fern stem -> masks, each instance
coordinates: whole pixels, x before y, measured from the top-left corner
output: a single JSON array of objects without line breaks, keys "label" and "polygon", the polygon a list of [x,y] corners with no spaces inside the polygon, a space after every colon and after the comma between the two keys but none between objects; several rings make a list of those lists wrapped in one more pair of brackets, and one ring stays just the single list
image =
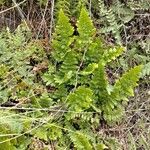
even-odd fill
[{"label": "fern stem", "polygon": [[78,82],[78,74],[83,64],[87,50],[88,45],[84,50],[84,51],[81,62],[80,63],[79,67],[76,73],[76,80],[75,85],[73,91],[74,92],[76,90]]}]

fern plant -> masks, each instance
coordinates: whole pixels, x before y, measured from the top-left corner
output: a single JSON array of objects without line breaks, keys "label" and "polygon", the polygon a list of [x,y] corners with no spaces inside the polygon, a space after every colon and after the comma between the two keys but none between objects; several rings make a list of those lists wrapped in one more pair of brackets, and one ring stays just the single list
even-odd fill
[{"label": "fern plant", "polygon": [[100,19],[99,20],[101,24],[101,21],[103,26],[104,26],[101,30],[100,28],[100,32],[105,34],[106,35],[111,33],[111,34],[115,39],[116,43],[122,44],[120,43],[124,42],[122,40],[122,35],[121,37],[122,31],[124,34],[124,24],[129,22],[130,20],[134,18],[134,11],[118,0],[113,0],[109,7],[105,4],[104,0],[95,0],[94,2],[96,3],[97,1],[99,8],[99,14],[98,14]]},{"label": "fern plant", "polygon": [[[109,46],[98,36],[95,28],[85,8],[82,8],[77,24],[77,30],[78,34],[74,35],[74,29],[69,19],[61,9],[59,12],[58,21],[54,33],[52,43],[53,50],[49,60],[48,70],[43,76],[42,72],[34,72],[38,68],[34,68],[46,58],[42,48],[32,42],[28,43],[23,33],[18,30],[13,34],[8,30],[7,35],[1,34],[0,38],[1,49],[0,54],[0,77],[1,81],[0,90],[0,95],[1,105],[8,101],[15,101],[19,99],[19,105],[23,110],[24,111],[15,110],[5,111],[1,111],[1,123],[0,130],[1,134],[0,141],[1,149],[6,149],[6,145],[10,149],[34,149],[38,144],[31,140],[36,139],[44,143],[42,149],[49,147],[47,144],[50,140],[57,149],[87,149],[91,150],[108,149],[111,142],[106,142],[102,139],[99,140],[96,130],[98,128],[100,120],[105,120],[109,123],[118,121],[123,116],[124,110],[124,103],[126,103],[129,96],[133,96],[133,89],[137,84],[142,66],[136,66],[125,73],[113,84],[109,83],[109,78],[106,71],[107,65],[121,55],[124,50],[123,46]],[[6,73],[15,73],[15,78],[13,78]],[[3,120],[3,116],[8,117],[7,120]],[[26,102],[21,100],[26,98],[28,98]],[[40,80],[42,75],[44,83]],[[11,82],[7,82],[12,78]],[[23,66],[22,67],[18,69],[19,66]]]},{"label": "fern plant", "polygon": [[[72,111],[79,112],[91,110],[97,110],[102,111],[101,117],[106,119],[108,121],[113,121],[118,120],[123,112],[124,108],[122,102],[127,101],[127,97],[133,96],[133,89],[137,84],[142,67],[138,66],[129,70],[127,73],[123,74],[121,78],[117,80],[114,85],[110,85],[105,69],[107,64],[111,61],[115,59],[123,52],[124,48],[120,46],[109,47],[102,43],[100,38],[96,36],[96,30],[93,24],[88,15],[87,11],[83,8],[81,11],[79,19],[77,23],[78,30],[79,36],[73,36],[73,29],[68,19],[65,15],[62,10],[59,13],[59,17],[55,32],[53,42],[52,40],[54,51],[53,49],[52,55],[54,62],[50,66],[50,68],[54,68],[47,73],[46,73],[43,78],[47,85],[51,86],[56,89],[50,96],[66,104],[68,111]],[[60,96],[56,97],[56,93]],[[73,119],[71,115],[69,119]],[[98,45],[101,43],[103,45]]]},{"label": "fern plant", "polygon": [[[30,39],[31,33],[26,27],[24,24],[21,24],[16,30],[13,34],[8,28],[6,32],[1,32],[0,35],[0,71],[0,79],[2,80],[0,84],[0,103],[1,105],[6,102],[9,101],[18,101],[23,99],[23,96],[25,100],[27,98],[25,98],[30,92],[28,91],[36,91],[36,89],[33,84],[33,82],[36,82],[36,74],[34,77],[34,73],[33,69],[36,64],[41,63],[43,58],[47,58],[46,57],[45,53],[42,47],[38,42],[38,44]],[[39,86],[37,82],[37,87]],[[40,56],[39,58],[37,57]]]},{"label": "fern plant", "polygon": [[56,1],[56,8],[55,12],[56,10],[56,16],[58,13],[57,12],[61,9],[68,15],[70,15],[70,0],[60,0]]},{"label": "fern plant", "polygon": [[127,3],[130,8],[134,10],[149,10],[150,4],[150,2],[147,0],[144,1],[142,0],[137,1],[129,0],[128,3]]},{"label": "fern plant", "polygon": [[98,0],[99,10],[99,14],[101,22],[103,19],[104,24],[104,28],[103,28],[99,31],[102,33],[108,34],[107,33],[113,32],[112,33],[115,38],[117,42],[117,43],[121,43],[121,34],[120,36],[121,30],[120,32],[121,28],[121,24],[119,24],[117,18],[116,20],[116,15],[113,10],[112,8],[107,8],[105,5],[103,0]]},{"label": "fern plant", "polygon": [[149,76],[150,74],[150,62],[148,62],[148,63],[144,65],[141,76],[144,77],[145,76]]}]

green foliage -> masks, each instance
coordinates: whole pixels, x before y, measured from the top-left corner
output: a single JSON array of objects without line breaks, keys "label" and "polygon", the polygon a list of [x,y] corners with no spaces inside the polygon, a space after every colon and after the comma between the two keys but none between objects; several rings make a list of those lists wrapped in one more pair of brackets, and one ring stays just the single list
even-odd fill
[{"label": "green foliage", "polygon": [[[69,110],[74,111],[80,112],[85,109],[89,108],[90,105],[96,104],[96,107],[100,107],[100,109],[104,113],[105,119],[109,121],[113,120],[117,120],[119,117],[116,116],[118,111],[123,110],[122,101],[126,100],[128,96],[133,96],[133,88],[137,85],[136,82],[138,81],[141,70],[141,66],[138,66],[130,70],[126,73],[116,82],[114,86],[110,85],[105,71],[105,67],[109,62],[113,60],[122,53],[124,49],[121,47],[116,47],[112,48],[108,47],[103,47],[107,50],[100,52],[103,55],[91,63],[86,62],[86,52],[91,50],[91,45],[98,44],[94,40],[95,29],[90,19],[87,14],[85,9],[82,9],[77,25],[79,34],[78,39],[76,35],[74,42],[72,39],[71,34],[73,34],[73,30],[67,19],[62,12],[62,9],[60,12],[58,23],[56,27],[56,31],[54,35],[53,46],[54,50],[53,57],[58,64],[55,66],[56,74],[52,73],[44,75],[44,80],[52,86],[55,86],[57,92],[62,92],[63,91],[56,86],[60,85],[67,88],[67,92],[69,95],[67,99],[68,106]],[[89,86],[89,89],[82,87],[78,86],[79,84]],[[91,100],[92,93],[94,93],[94,101]],[[70,85],[74,86],[74,88],[70,89]],[[63,26],[61,26],[65,24],[65,28],[63,30]],[[68,46],[72,44],[72,49]],[[62,102],[66,97],[62,98]],[[87,92],[91,95],[86,95]],[[64,49],[61,48],[63,44]],[[84,68],[82,71],[80,67]],[[77,64],[80,64],[78,68]],[[118,110],[116,113],[114,110]],[[113,115],[113,111],[116,115]],[[73,92],[70,93],[71,89]],[[86,74],[86,79],[84,77]],[[66,92],[63,94],[66,95]],[[111,116],[114,116],[112,119]],[[51,78],[53,81],[52,83]]]},{"label": "green foliage", "polygon": [[87,6],[85,5],[89,2],[86,0],[70,0],[70,9],[72,16],[77,16],[77,18],[80,14],[80,12],[83,6]]},{"label": "green foliage", "polygon": [[70,52],[70,47],[69,47],[71,43],[72,38],[71,37],[72,33],[73,35],[73,28],[69,22],[69,18],[66,17],[62,10],[61,9],[59,13],[59,17],[60,19],[58,21],[55,32],[54,39],[52,43],[53,43],[53,46],[55,49],[52,54],[53,56],[58,62],[64,60],[64,57],[69,50]]},{"label": "green foliage", "polygon": [[142,10],[140,9],[145,10],[149,10],[150,4],[149,0],[144,0],[146,1],[141,0],[137,1],[129,0],[128,3],[127,3],[130,8],[131,6],[131,9],[135,10],[139,10],[137,9]]},{"label": "green foliage", "polygon": [[100,24],[101,28],[99,29],[100,33],[103,33],[109,38],[111,34],[113,40],[114,38],[115,40],[115,42],[120,44],[123,43],[122,36],[122,34],[126,34],[124,30],[125,30],[125,24],[129,22],[135,17],[135,13],[133,9],[131,7],[128,1],[126,2],[124,2],[119,0],[115,0],[108,2],[103,1],[105,0],[93,0],[92,3],[94,11],[97,15],[96,18],[96,23],[99,24]]},{"label": "green foliage", "polygon": [[119,150],[123,150],[122,149],[120,145],[119,141],[116,140],[116,138],[108,137],[110,138],[105,139],[105,143],[107,144],[110,149],[111,147],[111,150],[117,150],[115,149]]},{"label": "green foliage", "polygon": [[[4,150],[7,144],[12,149],[25,149],[33,144],[30,137],[37,139],[44,143],[42,149],[49,146],[45,145],[50,141],[54,143],[54,147],[58,147],[60,149],[87,149],[91,150],[93,149],[102,150],[110,148],[112,144],[117,150],[118,143],[114,140],[106,140],[109,142],[104,142],[103,139],[98,140],[98,135],[95,133],[98,128],[100,121],[104,120],[109,123],[118,121],[122,117],[125,108],[124,104],[129,96],[133,96],[133,89],[137,84],[142,67],[143,66],[137,66],[131,69],[111,84],[108,76],[106,70],[108,63],[114,60],[123,53],[124,49],[122,46],[107,46],[102,39],[97,36],[96,30],[85,8],[82,8],[77,24],[77,34],[73,35],[75,30],[71,24],[69,19],[65,14],[62,8],[59,12],[59,15],[52,42],[52,53],[49,59],[47,58],[43,48],[38,42],[32,42],[30,38],[30,32],[26,32],[26,29],[20,27],[12,34],[8,29],[7,33],[2,33],[0,36],[0,77],[1,81],[0,88],[0,101],[2,106],[6,106],[7,102],[15,102],[18,104],[11,108],[17,109],[8,111],[5,115],[1,113],[4,116],[10,115],[6,121],[1,118],[1,133],[4,135],[0,137],[0,144],[4,144],[3,146]],[[44,62],[45,59],[49,63],[48,69],[43,75],[43,71],[37,71],[38,65]],[[27,142],[23,143],[21,142],[27,138]],[[7,134],[16,134],[13,136]],[[22,113],[20,108],[22,108]]]},{"label": "green foliage", "polygon": [[105,64],[112,61],[113,60],[114,60],[119,56],[121,55],[124,50],[124,48],[119,46],[120,47],[111,48],[107,51],[104,52],[103,56],[102,60],[103,58],[103,63],[105,63]]},{"label": "green foliage", "polygon": [[[121,113],[121,116],[123,112],[122,112],[124,108],[121,105],[122,102],[124,101],[128,101],[127,97],[132,96],[134,96],[134,92],[133,89],[136,85],[137,87],[137,82],[139,78],[141,70],[142,70],[142,66],[137,66],[131,69],[127,72],[118,80],[116,82],[113,87],[113,91],[112,89],[109,100],[104,108],[104,113],[105,119],[110,120],[108,121],[115,120],[119,119]],[[118,117],[117,115],[118,113]]]},{"label": "green foliage", "polygon": [[56,126],[59,126],[54,124],[56,123],[50,123],[52,124],[49,123],[47,124],[46,124],[36,130],[35,130],[31,133],[36,137],[43,140],[48,141],[50,138],[50,140],[54,140],[54,141],[61,137],[62,135],[62,130]]},{"label": "green foliage", "polygon": [[82,45],[82,43],[87,44],[89,42],[90,38],[94,36],[96,29],[95,29],[93,24],[91,20],[90,20],[86,10],[84,9],[82,9],[80,15],[79,19],[77,23],[78,30],[79,34],[79,41]]},{"label": "green foliage", "polygon": [[74,146],[74,147],[78,149],[79,150],[84,150],[82,149],[91,150],[93,149],[92,146],[89,141],[85,135],[86,134],[83,134],[78,131],[77,132],[70,134],[71,138],[72,142],[73,140]]},{"label": "green foliage", "polygon": [[4,0],[0,0],[0,5],[4,4]]},{"label": "green foliage", "polygon": [[56,3],[55,11],[56,13],[55,12],[56,16],[61,8],[62,9],[64,13],[68,16],[76,16],[78,17],[80,13],[82,7],[86,5],[87,4],[87,0],[57,0]]},{"label": "green foliage", "polygon": [[91,107],[92,102],[93,104],[92,94],[93,94],[91,89],[83,87],[81,87],[81,86],[77,88],[74,93],[70,93],[68,97],[67,98],[67,107],[70,109],[67,109],[71,112],[66,116],[69,120],[72,119],[74,116],[74,112],[78,113],[82,112]]},{"label": "green foliage", "polygon": [[146,64],[145,64],[143,68],[141,76],[144,77],[145,76],[149,76],[150,74],[150,62]]},{"label": "green foliage", "polygon": [[[0,143],[1,149],[5,149],[3,150],[9,149],[7,150],[12,149],[16,150],[17,147],[22,147],[22,149],[26,149],[29,143],[30,143],[30,139],[26,137],[21,136],[17,139],[13,138],[13,136],[17,136],[27,129],[27,128],[25,129],[24,123],[22,121],[19,115],[20,114],[18,114],[14,112],[5,111],[1,111],[0,120],[0,135],[1,135],[0,139]],[[12,140],[8,140],[10,139],[12,138]]]},{"label": "green foliage", "polygon": [[[112,8],[106,9],[108,8],[104,5],[104,1],[100,0],[98,0],[99,8],[99,14],[102,19],[100,20],[103,20],[104,24],[104,28],[103,28],[99,31],[103,33],[108,33],[112,32],[112,33],[116,39],[118,43],[121,43],[121,36],[120,34],[121,24],[119,24],[115,13],[114,12]],[[117,8],[117,10],[120,6],[120,5],[118,6],[117,4],[117,7],[115,2],[115,6],[116,6],[114,10]],[[118,5],[118,0],[117,3]]]},{"label": "green foliage", "polygon": [[[0,98],[1,104],[11,99],[15,101],[16,99],[20,100],[26,97],[32,91],[36,91],[36,87],[35,88],[34,85],[34,80],[36,80],[36,76],[34,76],[34,73],[32,69],[33,69],[35,64],[31,64],[31,61],[35,61],[36,63],[40,63],[42,59],[42,58],[47,57],[46,56],[43,49],[40,45],[35,42],[32,42],[26,43],[26,41],[30,41],[30,31],[26,28],[27,27],[23,24],[19,26],[15,32],[16,33],[11,33],[8,28],[6,33],[4,32],[0,33],[0,65],[1,70],[0,73],[0,79],[2,80],[0,84]],[[41,60],[37,58],[41,56]]]},{"label": "green foliage", "polygon": [[[48,100],[48,94],[41,83],[38,79],[38,75],[43,73],[40,70],[36,72],[37,65],[42,63],[45,58],[46,61],[46,55],[43,48],[39,42],[31,40],[31,33],[28,29],[26,25],[22,24],[12,33],[9,29],[0,32],[0,69],[1,67],[0,76],[0,81],[1,79],[0,88],[0,103],[1,107],[11,107],[17,105],[20,107],[48,107],[52,104],[49,97]],[[5,111],[8,109],[1,111],[0,122],[1,133],[0,138],[0,149],[6,149],[4,150],[10,149],[14,150],[19,149],[25,150],[31,142],[30,135],[24,136],[24,132],[29,132],[35,123],[34,118],[38,117],[38,114],[33,114],[33,111],[29,112],[24,111],[24,113],[20,111]],[[37,93],[39,95],[37,99],[36,97]],[[35,101],[36,98],[36,103]]]},{"label": "green foliage", "polygon": [[136,81],[137,82],[139,77],[139,73],[142,69],[142,66],[137,66],[131,69],[127,72],[118,80],[116,82],[114,86],[114,91],[113,89],[112,95],[119,95],[117,96],[118,100],[120,99],[124,99],[124,97],[131,96],[135,95],[134,94],[133,88],[136,86],[137,86],[137,85]]},{"label": "green foliage", "polygon": [[58,13],[61,8],[63,11],[64,12],[68,15],[70,15],[70,0],[57,0],[56,3],[56,11],[57,9],[56,13],[57,15],[57,11]]},{"label": "green foliage", "polygon": [[79,112],[84,111],[82,110],[87,109],[89,108],[91,103],[92,103],[92,91],[90,89],[83,87],[78,87],[78,89],[73,93],[69,94],[68,99],[67,97],[67,102],[69,109],[69,110]]},{"label": "green foliage", "polygon": [[75,148],[79,150],[85,149],[90,150],[94,150],[92,149],[99,150],[107,150],[108,148],[105,144],[101,143],[95,143],[95,141],[93,141],[93,139],[92,135],[89,135],[89,133],[81,132],[82,131],[77,131],[75,132],[70,132],[70,133],[69,135],[73,143]]}]

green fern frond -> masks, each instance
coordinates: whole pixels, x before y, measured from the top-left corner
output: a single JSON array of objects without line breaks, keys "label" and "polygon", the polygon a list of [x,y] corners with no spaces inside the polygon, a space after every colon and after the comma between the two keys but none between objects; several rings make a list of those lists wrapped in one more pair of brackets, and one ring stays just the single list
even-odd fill
[{"label": "green fern frond", "polygon": [[150,1],[148,0],[139,0],[137,1],[129,0],[127,4],[132,10],[149,10],[150,6]]},{"label": "green fern frond", "polygon": [[92,22],[92,21],[89,16],[85,8],[82,8],[81,10],[79,19],[77,25],[80,38],[81,37],[85,37],[89,36],[90,37],[94,35],[96,30]]},{"label": "green fern frond", "polygon": [[98,64],[94,63],[89,64],[83,71],[82,70],[80,74],[83,75],[87,75],[92,74],[95,70],[96,69],[98,68]]},{"label": "green fern frond", "polygon": [[[105,24],[104,28],[103,28],[99,31],[102,33],[107,33],[112,32],[112,33],[119,44],[120,42],[121,44],[121,38],[120,31],[119,31],[121,27],[121,24],[119,24],[114,12],[113,11],[110,7],[109,9],[104,5],[104,1],[100,0],[97,1],[99,1],[98,5],[99,3],[99,12],[100,10],[99,14],[101,18],[102,16],[102,20],[103,20]],[[120,7],[118,6],[116,7],[114,7],[118,9]],[[118,0],[117,1],[118,3]]]},{"label": "green fern frond", "polygon": [[142,68],[141,64],[140,66],[137,66],[131,69],[127,72],[124,74],[123,75],[119,80],[117,80],[114,86],[114,88],[111,94],[112,98],[113,98],[120,101],[121,100],[127,100],[125,99],[129,96],[134,96],[134,93],[133,88],[137,86],[137,83],[139,79]]},{"label": "green fern frond", "polygon": [[[63,12],[68,16],[70,16],[70,12],[71,14],[70,10],[70,6],[71,0],[57,0],[56,2],[55,9],[56,13],[54,14],[58,15],[57,11],[58,13],[60,10],[61,8]],[[57,16],[56,15],[56,17],[57,17]]]},{"label": "green fern frond", "polygon": [[52,42],[52,47],[53,45],[54,51],[52,53],[53,57],[59,62],[62,61],[65,55],[69,50],[70,52],[70,47],[69,47],[71,43],[70,41],[72,41],[71,35],[72,37],[73,33],[73,28],[69,22],[69,18],[65,15],[62,9],[61,9],[59,13],[58,20],[56,27],[56,28],[55,32],[53,36],[54,38]]},{"label": "green fern frond", "polygon": [[86,44],[90,42],[92,36],[93,37],[95,34],[96,30],[87,12],[85,8],[82,8],[81,11],[79,19],[77,23],[78,30],[79,36],[78,43],[81,44],[81,43],[85,45]]},{"label": "green fern frond", "polygon": [[117,46],[119,47],[111,48],[107,51],[104,51],[103,58],[102,58],[104,62],[104,64],[105,64],[113,60],[114,60],[123,53],[124,49],[123,47]]},{"label": "green fern frond", "polygon": [[98,67],[93,74],[93,77],[90,84],[91,89],[95,92],[93,93],[99,97],[97,99],[98,103],[101,103],[101,101],[106,101],[107,97],[108,97],[108,93],[107,89],[108,85],[108,81],[107,76],[105,72],[105,66],[103,64],[99,63],[98,66]]},{"label": "green fern frond", "polygon": [[[110,124],[112,124],[112,123],[121,121],[121,120],[123,117],[125,113],[124,107],[118,104],[117,103],[117,107],[115,107],[113,106],[113,109],[111,105],[108,104],[111,103],[111,102],[107,101],[109,102],[105,105],[103,105],[103,116],[106,121]],[[112,99],[112,105],[114,105],[113,102],[113,101]]]},{"label": "green fern frond", "polygon": [[75,148],[77,148],[79,150],[93,150],[93,148],[89,140],[86,136],[86,135],[79,131],[77,131],[73,133],[70,133],[70,137],[73,142]]},{"label": "green fern frond", "polygon": [[107,10],[105,7],[104,2],[103,0],[98,0],[98,4],[100,9],[99,9],[101,17],[102,16],[104,16],[106,14]]},{"label": "green fern frond", "polygon": [[93,94],[91,89],[90,88],[86,88],[86,87],[81,86],[77,88],[74,93],[70,93],[67,98],[67,102],[69,110],[80,112],[84,110],[84,109],[88,109],[91,105],[93,101],[92,96]]},{"label": "green fern frond", "polygon": [[86,61],[89,63],[97,63],[101,60],[102,60],[103,55],[105,51],[107,51],[108,48],[105,48],[105,46],[102,39],[98,37],[94,37],[94,41],[90,44],[86,53]]},{"label": "green fern frond", "polygon": [[[116,81],[115,85],[110,85],[105,69],[106,65],[111,61],[115,59],[123,53],[124,47],[118,46],[111,48],[105,45],[100,38],[95,37],[95,33],[96,31],[92,22],[86,10],[82,8],[78,23],[77,22],[78,32],[80,34],[72,37],[73,31],[68,19],[61,10],[53,42],[54,51],[53,52],[53,57],[56,62],[56,66],[50,69],[48,74],[45,75],[45,81],[55,88],[54,92],[52,92],[51,97],[62,102],[66,101],[66,105],[69,111],[73,111],[65,114],[66,120],[72,120],[77,118],[77,114],[72,112],[80,113],[84,111],[89,109],[93,110],[97,112],[102,112],[102,117],[108,121],[108,122],[112,121],[119,120],[124,113],[124,108],[122,102],[127,100],[128,96],[133,96],[133,88],[137,85],[136,83],[139,79],[141,69],[141,65],[130,70],[126,73],[118,80]],[[79,113],[78,117],[81,119],[82,117]],[[80,61],[81,61],[80,66],[78,66]],[[84,120],[91,120],[89,118]],[[62,23],[65,21],[65,24]]]},{"label": "green fern frond", "polygon": [[133,68],[126,73],[117,81],[116,82],[114,86],[111,86],[111,90],[109,90],[110,86],[107,79],[106,78],[105,70],[103,65],[100,66],[98,70],[95,74],[91,83],[91,86],[90,86],[95,93],[94,94],[98,96],[96,98],[100,106],[100,108],[104,114],[104,118],[109,122],[119,120],[119,117],[121,120],[121,115],[122,117],[124,113],[124,109],[122,106],[121,101],[125,100],[126,101],[128,97],[129,96],[133,96],[133,89],[137,84],[137,80],[138,82],[140,74],[142,67],[143,66],[138,66],[134,68]]},{"label": "green fern frond", "polygon": [[64,13],[68,16],[72,16],[77,17],[79,16],[82,8],[83,7],[85,6],[86,8],[87,0],[56,0],[55,9],[55,11],[56,19],[58,14],[57,12],[61,9],[62,9]]},{"label": "green fern frond", "polygon": [[67,75],[69,71],[70,73],[70,71],[75,75],[77,68],[78,61],[77,58],[77,53],[76,53],[72,51],[71,51],[67,53],[65,57],[65,59],[62,64],[60,70],[61,73],[66,74],[67,72]]},{"label": "green fern frond", "polygon": [[150,62],[148,63],[143,66],[143,69],[141,74],[141,77],[148,76],[150,75]]},{"label": "green fern frond", "polygon": [[55,75],[56,70],[55,66],[52,65],[54,64],[49,64],[48,68],[48,72],[45,73],[42,77],[42,78],[44,81],[45,82],[46,82],[47,87],[48,85],[55,86],[54,73]]},{"label": "green fern frond", "polygon": [[74,37],[71,37],[73,34],[74,29],[73,28],[69,22],[69,18],[65,16],[65,15],[62,9],[61,9],[59,13],[58,21],[57,23],[56,30],[54,35],[54,39],[52,42],[54,50],[52,53],[52,54],[54,58],[57,62],[61,62],[62,60],[62,64],[57,68],[58,72],[58,73],[55,74],[54,79],[55,83],[60,85],[61,84],[66,82],[70,79],[71,79],[74,74],[75,76],[75,73],[77,69],[78,60],[77,59],[77,54],[74,50],[74,49],[70,47],[74,40]]},{"label": "green fern frond", "polygon": [[72,16],[74,16],[78,17],[80,14],[82,7],[86,6],[87,0],[71,0],[70,5],[70,9]]},{"label": "green fern frond", "polygon": [[58,70],[59,71],[55,73],[54,78],[55,83],[60,85],[61,84],[68,82],[70,79],[74,79],[72,80],[67,84],[76,84],[74,83],[75,81],[75,76],[78,66],[77,68],[78,61],[76,57],[78,55],[76,54],[72,51],[71,51],[69,52],[68,52],[64,58],[64,60],[62,64],[60,66]]},{"label": "green fern frond", "polygon": [[113,121],[112,122],[117,120],[118,121],[124,113],[124,108],[120,105],[122,105],[121,102],[123,101],[127,101],[129,96],[133,96],[134,95],[134,91],[133,90],[136,85],[137,87],[137,82],[139,79],[142,67],[143,66],[137,66],[131,69],[127,72],[118,80],[116,82],[108,99],[106,103],[103,103],[103,105],[102,109],[104,113],[104,118],[109,122]]},{"label": "green fern frond", "polygon": [[[86,88],[86,87],[81,86],[79,87],[75,90],[75,92],[69,94],[67,98],[67,104],[69,111],[81,112],[91,107],[92,102],[93,104],[93,98],[92,100],[93,93],[91,89],[90,88]],[[75,118],[74,112],[70,112],[66,114],[66,118],[69,120],[73,118],[74,116]]]}]

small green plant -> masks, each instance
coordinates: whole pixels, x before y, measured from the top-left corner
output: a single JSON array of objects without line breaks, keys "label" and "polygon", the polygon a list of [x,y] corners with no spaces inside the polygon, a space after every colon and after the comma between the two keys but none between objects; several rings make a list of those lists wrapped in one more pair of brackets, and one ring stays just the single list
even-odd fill
[{"label": "small green plant", "polygon": [[[32,93],[36,94],[36,89],[32,83],[36,84],[36,83],[35,83],[37,79],[34,69],[37,65],[41,63],[44,57],[46,61],[46,55],[42,46],[39,44],[31,40],[30,35],[31,37],[31,32],[28,30],[24,24],[23,24],[19,26],[18,27],[14,33],[11,33],[9,29],[6,30],[8,31],[2,32],[0,34],[0,77],[1,81],[0,86],[0,101],[1,105],[8,103],[12,101],[15,102],[15,101],[20,103],[24,99],[30,95]],[[38,87],[42,86],[41,85],[37,83],[37,86]]]},{"label": "small green plant", "polygon": [[[127,98],[134,95],[134,87],[136,86],[139,79],[142,66],[136,66],[125,73],[111,85],[106,70],[108,64],[122,54],[125,49],[121,46],[108,46],[97,34],[96,29],[87,13],[86,9],[82,8],[77,24],[77,30],[76,35],[74,27],[70,24],[69,19],[62,10],[60,10],[52,42],[52,53],[48,61],[49,65],[48,70],[43,74],[42,70],[37,72],[38,64],[41,64],[47,58],[42,48],[28,39],[25,31],[20,28],[13,34],[8,30],[7,34],[0,34],[0,50],[0,60],[1,64],[0,77],[1,81],[0,88],[0,94],[1,106],[7,106],[6,102],[17,102],[17,105],[12,105],[15,107],[10,107],[10,103],[8,108],[13,110],[1,110],[0,117],[0,131],[1,135],[0,140],[1,149],[23,149],[35,149],[41,145],[42,145],[42,149],[48,149],[50,142],[57,149],[73,149],[102,150],[111,148],[111,144],[116,148],[119,143],[112,139],[102,138],[96,133],[101,121],[109,123],[115,123],[123,117],[125,106],[128,100]],[[39,139],[40,143],[34,142],[34,139]],[[15,73],[12,77],[9,73]]]},{"label": "small green plant", "polygon": [[56,101],[60,101],[67,104],[69,111],[81,112],[86,111],[98,111],[102,112],[101,117],[108,121],[118,120],[122,116],[124,108],[123,103],[127,101],[127,96],[133,96],[133,89],[137,84],[141,70],[142,66],[137,66],[129,70],[129,71],[122,75],[122,77],[116,81],[114,85],[110,85],[105,69],[107,65],[110,61],[115,60],[118,56],[122,54],[124,48],[120,46],[110,47],[106,46],[99,37],[96,36],[96,30],[93,25],[85,9],[82,9],[78,22],[77,21],[78,33],[80,35],[73,35],[73,28],[69,22],[69,20],[64,14],[62,9],[59,14],[59,19],[56,28],[53,41],[52,41],[54,49],[52,53],[52,57],[55,63],[49,65],[49,71],[45,74],[43,78],[47,85],[51,86],[55,89],[50,97],[56,98]]}]

